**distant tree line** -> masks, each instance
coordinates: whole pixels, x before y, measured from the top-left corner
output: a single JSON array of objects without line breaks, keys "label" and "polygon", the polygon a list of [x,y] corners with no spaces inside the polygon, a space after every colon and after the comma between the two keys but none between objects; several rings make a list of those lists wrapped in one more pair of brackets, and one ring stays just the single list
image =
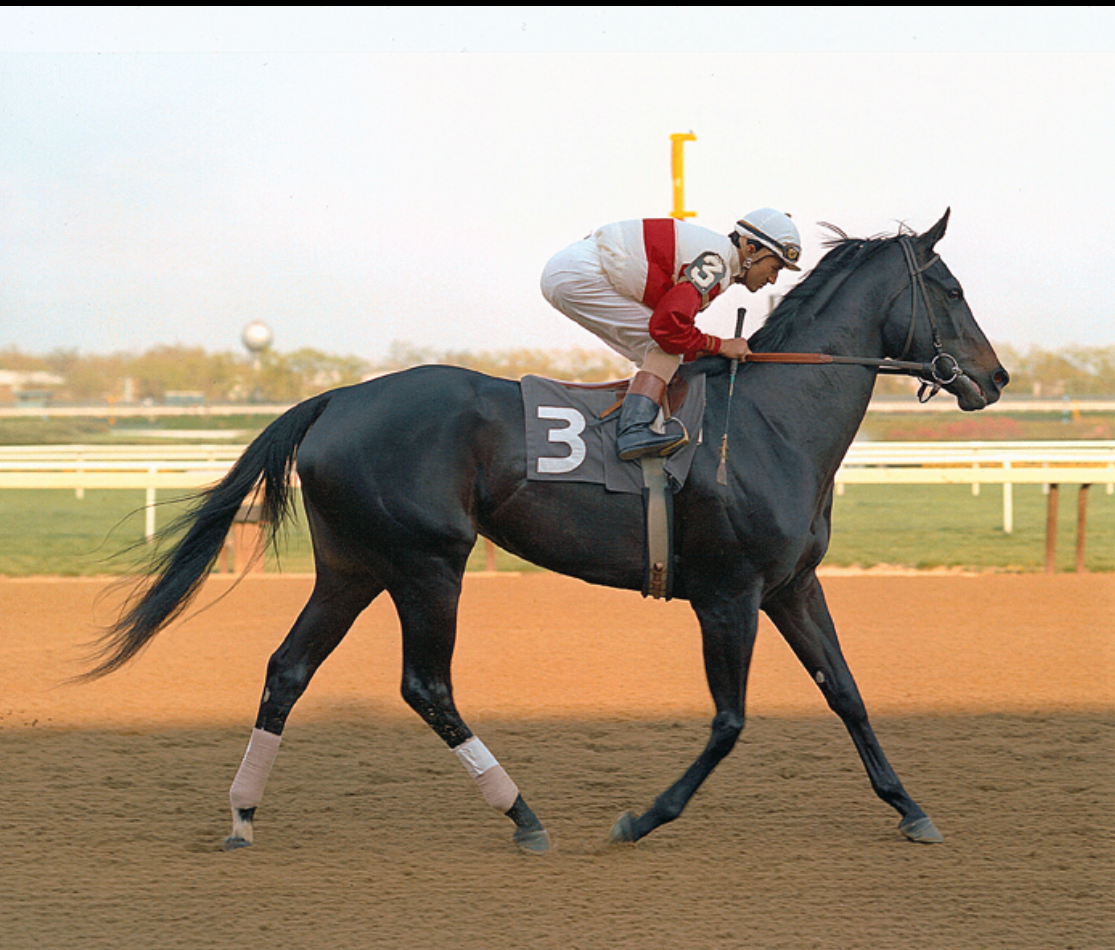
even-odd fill
[{"label": "distant tree line", "polygon": [[[59,350],[43,355],[30,355],[13,346],[0,350],[0,370],[9,380],[6,386],[0,382],[0,403],[15,403],[20,387],[19,378],[48,372],[55,380],[49,386],[51,403],[163,404],[169,400],[212,403],[295,402],[322,391],[424,363],[452,364],[515,380],[530,373],[559,378],[594,382],[630,375],[629,363],[607,352],[582,350],[554,351],[523,349],[491,352],[439,351],[395,342],[384,360],[372,361],[349,355],[340,356],[308,348],[286,353],[267,351],[254,360],[236,353],[211,353],[200,347],[160,346],[138,354],[84,355],[75,350]],[[44,384],[36,380],[34,389],[44,389]]]},{"label": "distant tree line", "polygon": [[[307,348],[285,353],[266,351],[256,361],[234,353],[212,353],[200,347],[160,346],[137,354],[85,355],[66,349],[35,356],[12,346],[0,350],[0,370],[10,382],[0,386],[0,402],[15,402],[21,374],[50,373],[55,381],[50,387],[53,403],[163,403],[172,398],[189,398],[207,403],[294,402],[325,390],[427,362],[456,365],[515,380],[527,374],[590,382],[630,376],[631,364],[603,348],[562,350],[524,349],[478,352],[437,350],[396,342],[383,360],[373,361],[350,355],[341,356]],[[1023,350],[1001,344],[996,350],[1012,377],[1009,393],[1017,396],[1064,397],[1115,396],[1115,347],[1067,347],[1057,350],[1034,348]],[[911,387],[911,380],[881,376],[876,390],[882,394],[907,393]]]},{"label": "distant tree line", "polygon": [[1067,347],[1054,351],[1036,348],[1021,352],[1007,345],[998,350],[1001,359],[1012,374],[1012,386],[1019,393],[1050,397],[1061,396],[1115,396],[1115,347]]},{"label": "distant tree line", "polygon": [[[305,348],[288,354],[266,353],[256,362],[233,353],[211,353],[200,347],[160,346],[138,354],[83,355],[74,350],[58,350],[43,356],[30,356],[15,348],[0,350],[0,370],[19,372],[47,371],[60,381],[51,387],[53,403],[123,403],[164,402],[169,392],[207,402],[296,401],[316,391],[361,380],[366,362],[354,357],[340,357]],[[15,398],[15,392],[8,394],[8,402]]]}]

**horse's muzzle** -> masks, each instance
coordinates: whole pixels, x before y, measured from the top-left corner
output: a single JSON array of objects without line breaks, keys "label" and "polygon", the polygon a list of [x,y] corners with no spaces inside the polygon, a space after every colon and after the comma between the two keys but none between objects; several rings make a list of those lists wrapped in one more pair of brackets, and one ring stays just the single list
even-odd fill
[{"label": "horse's muzzle", "polygon": [[998,392],[993,392],[990,398],[977,381],[962,373],[951,383],[945,388],[957,398],[959,408],[963,411],[977,411],[985,408],[998,399]]},{"label": "horse's muzzle", "polygon": [[1010,375],[1004,367],[998,365],[990,373],[977,371],[972,376],[960,369],[955,380],[951,381],[943,387],[956,397],[959,408],[963,411],[976,411],[986,408],[999,400],[1003,390],[1010,380]]}]

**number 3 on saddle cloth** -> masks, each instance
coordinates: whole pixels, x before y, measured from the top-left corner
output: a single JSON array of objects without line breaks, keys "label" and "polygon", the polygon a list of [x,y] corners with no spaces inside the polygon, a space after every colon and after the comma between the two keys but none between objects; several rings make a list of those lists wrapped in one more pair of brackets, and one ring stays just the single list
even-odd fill
[{"label": "number 3 on saddle cloth", "polygon": [[620,460],[614,446],[620,405],[629,381],[600,384],[570,384],[535,376],[525,376],[521,382],[524,406],[528,481],[571,481],[599,484],[608,492],[642,494],[646,513],[648,556],[643,595],[669,598],[672,585],[672,494],[683,487],[700,440],[705,398],[705,375],[697,374],[687,380],[676,377],[666,399],[674,414],[685,426],[691,442],[666,459]]}]

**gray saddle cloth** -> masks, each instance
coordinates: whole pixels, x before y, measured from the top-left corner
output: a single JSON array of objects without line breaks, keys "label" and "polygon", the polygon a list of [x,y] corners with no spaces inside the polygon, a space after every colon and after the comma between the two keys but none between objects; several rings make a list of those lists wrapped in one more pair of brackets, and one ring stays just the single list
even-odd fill
[{"label": "gray saddle cloth", "polygon": [[[527,479],[541,481],[569,481],[602,484],[609,492],[642,493],[644,482],[639,460],[623,462],[616,453],[615,436],[620,412],[616,410],[602,420],[600,416],[615,404],[623,391],[619,388],[588,389],[567,386],[558,381],[528,375],[521,380],[524,407],[527,454]],[[665,469],[676,491],[684,484],[700,440],[705,398],[705,378],[703,374],[691,378],[685,401],[675,415],[685,426],[690,438],[690,443],[667,459]]]}]

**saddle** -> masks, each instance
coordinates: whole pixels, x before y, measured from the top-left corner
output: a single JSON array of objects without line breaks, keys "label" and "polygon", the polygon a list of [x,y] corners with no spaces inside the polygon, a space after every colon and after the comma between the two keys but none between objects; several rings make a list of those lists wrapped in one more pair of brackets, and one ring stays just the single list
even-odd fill
[{"label": "saddle", "polygon": [[[617,398],[608,408],[601,412],[599,418],[603,421],[622,407],[624,397],[632,381],[629,377],[628,379],[597,383],[587,383],[563,381],[554,381],[567,388],[572,389],[594,390],[614,394]],[[690,388],[688,379],[680,374],[675,374],[667,385],[666,395],[662,408],[666,418],[677,415],[681,410],[686,400]]]},{"label": "saddle", "polygon": [[691,442],[669,457],[624,461],[616,455],[614,421],[631,380],[621,380],[602,383],[573,383],[532,376],[523,377],[521,384],[526,429],[527,479],[537,481],[577,481],[603,485],[606,491],[642,495],[646,518],[647,561],[642,595],[670,599],[673,580],[673,494],[683,486],[700,442],[705,396],[705,374],[678,374],[668,388],[663,412],[679,418],[693,436]]}]

